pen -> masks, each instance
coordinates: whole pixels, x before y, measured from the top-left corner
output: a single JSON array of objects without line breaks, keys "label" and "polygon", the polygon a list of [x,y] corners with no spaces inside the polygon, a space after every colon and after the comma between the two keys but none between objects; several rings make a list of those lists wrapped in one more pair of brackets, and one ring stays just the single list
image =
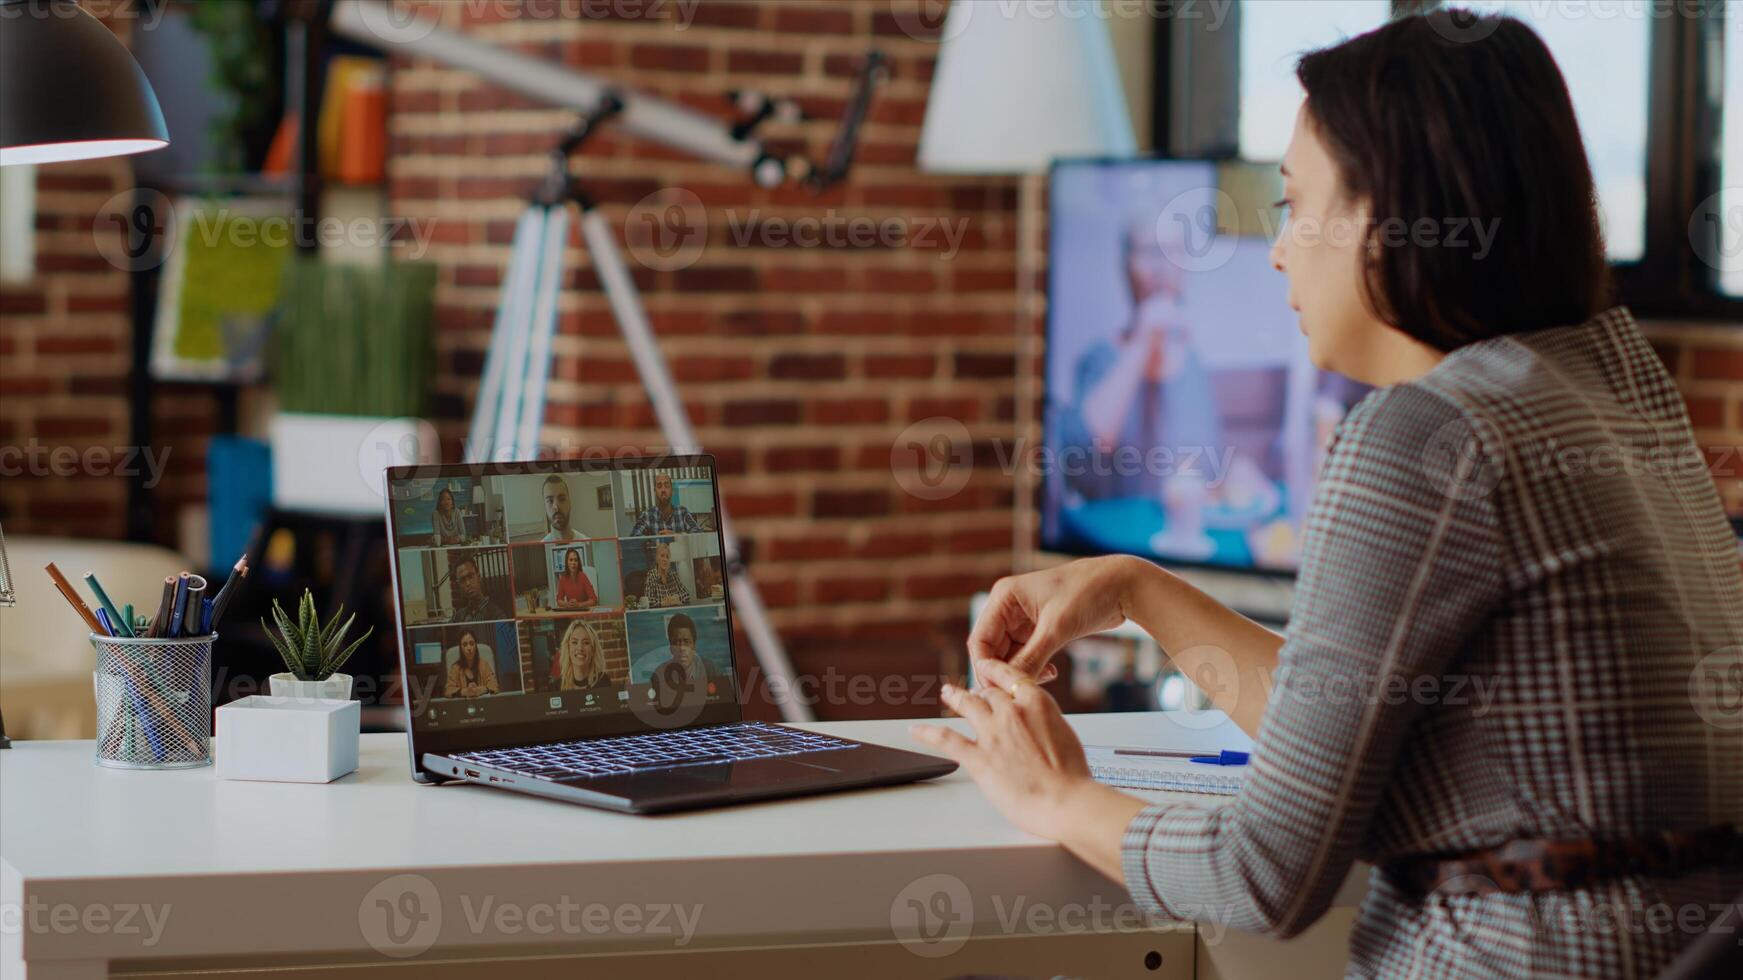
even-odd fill
[{"label": "pen", "polygon": [[106,610],[100,608],[96,611],[95,615],[99,623],[99,632],[111,637],[116,637],[119,635],[115,630],[109,617]]},{"label": "pen", "polygon": [[187,577],[189,583],[182,623],[181,636],[200,636],[200,626],[204,608],[203,604],[207,587],[207,579],[197,574],[191,574]]},{"label": "pen", "polygon": [[86,623],[92,633],[104,633],[102,626],[89,607],[79,596],[76,591],[54,563],[50,562],[44,567],[53,581],[57,589]]},{"label": "pen", "polygon": [[1223,750],[1217,755],[1191,757],[1188,761],[1194,763],[1222,766],[1239,766],[1249,764],[1249,753]]},{"label": "pen", "polygon": [[120,612],[110,599],[93,573],[87,572],[84,577],[85,582],[96,598],[103,611],[107,612],[109,621],[113,626],[112,635],[125,638],[132,638],[134,634],[130,626],[122,620]]},{"label": "pen", "polygon": [[154,638],[164,638],[173,607],[177,580],[175,576],[165,576],[163,588],[157,613],[153,619],[149,635]]}]

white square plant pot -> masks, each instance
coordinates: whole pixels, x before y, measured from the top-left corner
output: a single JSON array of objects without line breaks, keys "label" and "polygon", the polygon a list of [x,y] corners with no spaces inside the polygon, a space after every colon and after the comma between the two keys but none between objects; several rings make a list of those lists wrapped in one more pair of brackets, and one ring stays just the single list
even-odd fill
[{"label": "white square plant pot", "polygon": [[225,779],[328,783],[359,768],[360,701],[276,697],[256,695],[236,700],[217,709],[216,775]]}]

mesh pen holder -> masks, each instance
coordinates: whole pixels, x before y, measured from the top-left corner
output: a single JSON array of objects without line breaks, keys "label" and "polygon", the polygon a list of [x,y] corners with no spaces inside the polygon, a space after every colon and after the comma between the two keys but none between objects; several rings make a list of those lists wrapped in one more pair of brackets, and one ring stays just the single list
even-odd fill
[{"label": "mesh pen holder", "polygon": [[121,638],[91,634],[96,656],[94,679],[98,739],[95,761],[100,766],[130,769],[181,769],[211,765],[211,654],[216,635],[167,639]]}]

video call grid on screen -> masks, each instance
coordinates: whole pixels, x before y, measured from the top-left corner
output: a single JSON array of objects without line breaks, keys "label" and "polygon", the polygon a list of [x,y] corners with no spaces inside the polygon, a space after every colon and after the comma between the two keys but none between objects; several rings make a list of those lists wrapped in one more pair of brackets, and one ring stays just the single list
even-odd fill
[{"label": "video call grid on screen", "polygon": [[1287,573],[1298,563],[1304,517],[1332,431],[1369,389],[1314,367],[1287,296],[1287,279],[1270,264],[1271,243],[1280,230],[1280,180],[1274,164],[1184,160],[1085,160],[1057,162],[1051,173],[1044,438],[1050,465],[1041,485],[1042,549],[1071,554],[1131,553],[1175,564]]},{"label": "video call grid on screen", "polygon": [[590,714],[635,707],[634,699],[656,700],[680,651],[689,653],[687,674],[711,702],[737,697],[712,465],[687,463],[618,470],[415,476],[391,481],[391,514],[409,681],[420,704],[419,723],[477,724]]}]

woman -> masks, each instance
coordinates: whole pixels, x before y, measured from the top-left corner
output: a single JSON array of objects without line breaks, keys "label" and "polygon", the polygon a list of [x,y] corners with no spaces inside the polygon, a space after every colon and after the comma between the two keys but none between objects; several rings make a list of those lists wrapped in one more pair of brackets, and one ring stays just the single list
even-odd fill
[{"label": "woman", "polygon": [[[1592,181],[1565,85],[1545,46],[1524,24],[1505,18],[1462,33],[1441,13],[1403,19],[1302,60],[1297,73],[1308,95],[1283,163],[1288,220],[1273,251],[1316,364],[1378,387],[1339,423],[1308,518],[1292,617],[1281,637],[1241,617],[1166,572],[1127,556],[1093,559],[999,582],[969,641],[982,689],[945,695],[976,736],[925,726],[915,736],[960,762],[1006,815],[1126,885],[1140,906],[1158,916],[1212,915],[1234,927],[1289,937],[1315,923],[1358,859],[1371,863],[1370,890],[1351,935],[1350,974],[1395,976],[1655,976],[1743,886],[1743,736],[1703,677],[1734,669],[1743,643],[1743,584],[1726,524],[1675,387],[1625,309],[1606,309],[1608,286]],[[1243,791],[1223,808],[1147,803],[1091,781],[1080,744],[1036,679],[1062,644],[1128,619],[1140,624],[1257,742]],[[1486,245],[1425,237],[1460,215],[1488,220]]]},{"label": "woman", "polygon": [[598,604],[599,598],[591,581],[585,574],[579,549],[571,548],[566,551],[564,559],[564,571],[557,577],[555,606],[559,609],[589,609]]},{"label": "woman", "polygon": [[593,626],[576,619],[566,629],[559,645],[559,689],[567,691],[577,691],[602,696],[617,687],[605,668],[603,647]]},{"label": "woman", "polygon": [[432,517],[433,529],[433,546],[460,545],[466,543],[467,539],[463,517],[456,507],[454,495],[449,487],[443,487],[438,493],[434,512]]},{"label": "woman", "polygon": [[449,667],[445,689],[445,696],[471,698],[500,692],[495,668],[488,658],[481,656],[481,650],[475,632],[470,628],[463,628],[459,635],[457,658]]}]

